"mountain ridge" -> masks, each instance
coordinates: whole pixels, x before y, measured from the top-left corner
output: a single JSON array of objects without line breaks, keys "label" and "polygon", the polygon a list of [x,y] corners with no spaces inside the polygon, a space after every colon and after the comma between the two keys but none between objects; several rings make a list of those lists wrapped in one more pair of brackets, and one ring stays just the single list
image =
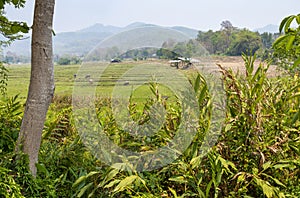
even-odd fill
[{"label": "mountain ridge", "polygon": [[[122,27],[111,25],[105,25],[101,23],[97,23],[93,25],[86,27],[76,31],[68,32],[57,33],[53,38],[53,42],[54,54],[59,56],[68,55],[77,55],[81,56],[87,54],[91,50],[99,43],[105,39],[115,34],[133,29],[138,28],[153,26],[165,28],[169,28],[180,32],[186,35],[190,38],[196,38],[199,30],[183,26],[175,26],[169,27],[152,24],[148,23],[140,22],[134,22]],[[30,56],[30,39],[24,39],[26,40],[15,41],[12,45],[8,47],[3,50],[4,54],[10,52],[19,56]],[[270,24],[263,27],[255,29],[253,30],[262,33],[267,32],[272,33],[277,33],[279,29],[277,25]]]},{"label": "mountain ridge", "polygon": [[[57,33],[53,38],[53,42],[54,54],[61,56],[64,55],[85,55],[91,50],[99,43],[110,36],[121,32],[130,30],[135,28],[139,28],[153,26],[173,29],[177,31],[181,32],[191,38],[195,38],[198,34],[198,30],[181,26],[167,27],[151,24],[140,22],[134,22],[124,27],[120,27],[111,25],[106,25],[99,23],[90,26],[76,31],[71,32],[67,32]],[[26,40],[15,41],[12,45],[5,49],[4,48],[4,53],[11,52],[17,55],[26,56],[30,56],[30,39],[24,39]]]}]

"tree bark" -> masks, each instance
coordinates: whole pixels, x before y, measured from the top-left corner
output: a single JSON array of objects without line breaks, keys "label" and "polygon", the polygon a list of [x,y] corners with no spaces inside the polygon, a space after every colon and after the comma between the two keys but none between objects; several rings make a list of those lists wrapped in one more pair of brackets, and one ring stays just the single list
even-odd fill
[{"label": "tree bark", "polygon": [[53,58],[52,35],[52,31],[54,10],[55,0],[35,0],[34,16],[32,30],[32,38],[31,49],[32,53],[31,60],[31,73],[29,89],[25,109],[18,140],[16,150],[21,151],[28,155],[29,159],[29,167],[32,174],[36,177],[36,165],[41,142],[42,132],[48,109],[53,97],[54,91],[54,73]]}]

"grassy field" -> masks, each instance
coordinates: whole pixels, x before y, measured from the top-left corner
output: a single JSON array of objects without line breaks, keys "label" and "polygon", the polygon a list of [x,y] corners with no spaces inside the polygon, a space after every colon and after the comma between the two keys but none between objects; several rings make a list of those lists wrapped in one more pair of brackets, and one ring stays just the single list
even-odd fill
[{"label": "grassy field", "polygon": [[[135,89],[136,95],[147,96],[151,93],[148,85],[142,85],[146,82],[148,82],[152,79],[159,78],[159,76],[151,76],[151,73],[160,73],[158,70],[159,66],[163,66],[172,73],[165,73],[161,72],[161,77],[166,76],[170,76],[177,70],[173,67],[170,67],[166,61],[141,61],[137,62],[125,62],[107,65],[93,64],[86,63],[82,65],[69,65],[65,66],[57,65],[55,67],[55,96],[63,96],[67,95],[70,96],[73,92],[75,80],[78,82],[77,86],[83,94],[85,92],[89,94],[93,92],[96,87],[96,94],[103,96],[110,96],[114,89],[120,92],[124,91],[128,92],[129,89]],[[9,96],[13,96],[19,94],[21,99],[26,99],[30,77],[30,65],[26,65],[8,65],[7,67],[9,71],[8,94]],[[226,68],[230,67],[235,71],[244,72],[243,62],[241,57],[212,57],[212,64],[220,64]],[[182,80],[181,77],[174,77],[173,79],[169,79],[174,85],[179,86]],[[276,71],[275,66],[271,66],[268,73],[272,76],[276,75]],[[171,96],[168,88],[161,86],[162,92],[169,97]],[[194,70],[179,70],[185,75],[190,75],[190,73],[194,73]],[[77,74],[76,79],[74,78],[74,74]],[[258,65],[259,61],[255,64]],[[116,84],[118,85],[116,89]]]},{"label": "grassy field", "polygon": [[[76,80],[76,90],[83,94],[91,94],[95,91],[96,95],[100,96],[109,97],[114,90],[120,92],[130,92],[133,88],[135,95],[146,97],[151,94],[149,87],[149,85],[145,84],[152,80],[154,81],[158,78],[163,78],[165,74],[161,73],[161,76],[151,76],[152,72],[158,74],[157,68],[161,66],[171,71],[176,72],[176,68],[170,67],[167,63],[159,62],[126,62],[117,64],[103,65],[94,63],[90,64],[86,63],[82,65],[66,65],[68,66],[55,65],[55,96],[69,96],[73,93],[75,82]],[[26,99],[29,85],[30,75],[30,65],[10,65],[6,67],[9,71],[8,92],[8,96],[13,96],[19,93],[20,99]],[[172,95],[170,90],[166,87],[160,86],[160,91],[169,97]],[[174,85],[182,80],[179,78],[170,79]],[[183,71],[183,73],[189,73],[189,71]],[[74,76],[76,74],[76,79]]]},{"label": "grassy field", "polygon": [[[6,67],[9,71],[8,91],[8,95],[11,96],[18,94],[20,94],[20,98],[26,98],[28,90],[29,83],[30,77],[30,65],[10,65]],[[56,87],[55,94],[63,95],[66,94],[71,94],[73,89],[74,80],[74,76],[73,76],[77,71],[79,69],[80,65],[71,65],[69,66],[55,66],[55,81]]]}]

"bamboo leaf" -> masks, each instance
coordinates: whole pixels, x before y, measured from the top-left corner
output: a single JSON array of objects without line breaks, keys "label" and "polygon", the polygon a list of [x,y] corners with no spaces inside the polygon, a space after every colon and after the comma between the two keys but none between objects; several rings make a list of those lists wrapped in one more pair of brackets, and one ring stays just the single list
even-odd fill
[{"label": "bamboo leaf", "polygon": [[98,173],[100,172],[94,171],[91,172],[86,175],[86,178],[90,177],[96,174],[100,174]]},{"label": "bamboo leaf", "polygon": [[82,197],[89,188],[92,187],[93,183],[94,182],[92,182],[88,184],[82,188],[77,196],[78,198]]},{"label": "bamboo leaf", "polygon": [[195,81],[194,88],[195,93],[197,93],[200,87],[200,85],[201,79],[199,74],[198,74]]},{"label": "bamboo leaf", "polygon": [[269,198],[270,198],[274,197],[275,193],[274,187],[273,187],[267,182],[261,179],[257,178],[255,178],[256,184],[262,188],[264,194]]},{"label": "bamboo leaf", "polygon": [[138,176],[134,175],[130,175],[132,176],[129,176],[122,180],[121,181],[114,190],[114,192],[123,191],[125,187],[129,186],[130,185],[137,179],[138,179]]},{"label": "bamboo leaf", "polygon": [[296,121],[300,119],[300,108],[297,113],[293,116],[293,118],[291,122],[291,125],[293,125],[297,122]]},{"label": "bamboo leaf", "polygon": [[114,178],[119,172],[119,170],[118,169],[114,169],[110,171],[105,177],[103,182],[101,182],[100,186],[102,187],[108,182]]},{"label": "bamboo leaf", "polygon": [[195,168],[199,166],[201,162],[201,156],[196,156],[198,157],[194,157],[190,162],[190,163],[192,166],[192,168]]},{"label": "bamboo leaf", "polygon": [[180,183],[187,183],[187,182],[183,176],[179,176],[177,177],[169,178],[170,181],[172,181]]},{"label": "bamboo leaf", "polygon": [[176,191],[173,189],[169,187],[168,188],[171,192],[173,194],[174,198],[177,198],[178,197]]},{"label": "bamboo leaf", "polygon": [[115,180],[112,181],[108,184],[103,187],[105,188],[111,188],[112,187],[121,181],[122,180],[117,180],[119,179]]},{"label": "bamboo leaf", "polygon": [[76,187],[77,186],[81,183],[87,179],[87,177],[86,176],[82,176],[76,180],[75,183],[73,183],[72,187]]},{"label": "bamboo leaf", "polygon": [[263,169],[264,170],[265,170],[271,167],[272,162],[270,161],[265,163],[264,163],[262,167]]}]

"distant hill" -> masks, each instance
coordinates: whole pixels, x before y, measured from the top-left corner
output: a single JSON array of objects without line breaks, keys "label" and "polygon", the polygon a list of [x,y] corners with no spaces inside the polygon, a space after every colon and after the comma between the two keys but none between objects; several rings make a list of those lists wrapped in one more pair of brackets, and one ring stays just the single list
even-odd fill
[{"label": "distant hill", "polygon": [[105,25],[98,23],[95,24],[91,26],[78,31],[79,32],[85,32],[102,33],[104,32],[109,33],[117,33],[123,30],[121,29],[123,28],[109,25]]},{"label": "distant hill", "polygon": [[[127,31],[136,28],[140,28],[150,26],[155,26],[160,27],[153,24],[148,24],[140,22],[136,22],[124,27],[120,27],[108,25],[105,25],[98,23],[86,28],[82,29],[78,31],[72,32],[57,33],[53,38],[54,48],[54,53],[58,55],[73,54],[80,55],[84,55],[94,48],[95,46],[106,38],[120,32]],[[23,40],[14,42],[10,47],[4,49],[4,53],[9,51],[14,53],[18,55],[29,56],[30,54],[30,38]],[[180,26],[173,27],[169,27],[169,28],[180,32],[186,35],[191,38],[195,38],[198,34],[198,30]]]},{"label": "distant hill", "polygon": [[279,26],[277,25],[270,24],[261,28],[258,28],[253,31],[261,33],[267,32],[270,33],[278,33],[279,31]]}]

